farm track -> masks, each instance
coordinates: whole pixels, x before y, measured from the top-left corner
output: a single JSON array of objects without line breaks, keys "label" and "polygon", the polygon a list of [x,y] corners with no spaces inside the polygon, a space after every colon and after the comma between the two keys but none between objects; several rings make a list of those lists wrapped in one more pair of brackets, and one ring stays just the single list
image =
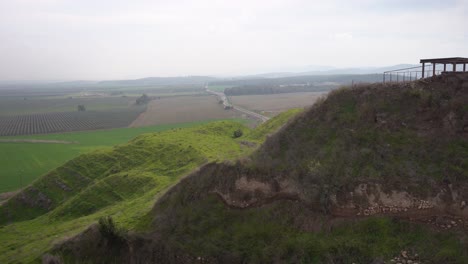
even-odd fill
[{"label": "farm track", "polygon": [[257,119],[262,120],[260,121],[265,122],[269,120],[270,118],[257,113],[238,106],[234,105],[231,104],[227,98],[227,96],[222,92],[218,92],[210,90],[207,87],[206,90],[209,93],[217,96],[219,100],[223,101],[223,103],[225,106],[229,106],[233,108],[235,110]]}]

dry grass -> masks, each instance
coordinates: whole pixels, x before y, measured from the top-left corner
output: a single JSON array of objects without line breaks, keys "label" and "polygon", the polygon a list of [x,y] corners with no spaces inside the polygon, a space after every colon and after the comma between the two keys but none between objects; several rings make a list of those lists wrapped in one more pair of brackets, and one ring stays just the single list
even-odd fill
[{"label": "dry grass", "polygon": [[232,110],[224,110],[222,105],[218,104],[218,100],[213,96],[204,95],[200,96],[186,96],[170,97],[153,100],[148,105],[147,111],[141,114],[129,127],[137,127],[153,125],[189,122],[216,119],[223,119],[240,117],[240,114]]}]

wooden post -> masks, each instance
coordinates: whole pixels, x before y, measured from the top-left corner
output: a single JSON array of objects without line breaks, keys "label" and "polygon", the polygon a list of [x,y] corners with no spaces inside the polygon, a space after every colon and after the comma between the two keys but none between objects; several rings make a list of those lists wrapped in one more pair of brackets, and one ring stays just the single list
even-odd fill
[{"label": "wooden post", "polygon": [[434,63],[432,63],[433,69],[433,76],[437,75],[436,74],[436,64]]},{"label": "wooden post", "polygon": [[467,71],[466,70],[466,63],[464,63],[463,68],[463,72]]},{"label": "wooden post", "polygon": [[456,63],[453,63],[453,72],[456,72]]},{"label": "wooden post", "polygon": [[422,63],[422,80],[425,76],[425,63]]},{"label": "wooden post", "polygon": [[446,63],[444,63],[444,72],[446,72]]}]

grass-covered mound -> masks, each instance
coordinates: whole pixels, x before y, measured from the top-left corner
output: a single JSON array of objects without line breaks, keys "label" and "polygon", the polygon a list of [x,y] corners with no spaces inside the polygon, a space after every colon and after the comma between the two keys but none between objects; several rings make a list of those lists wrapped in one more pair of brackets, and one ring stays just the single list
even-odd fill
[{"label": "grass-covered mound", "polygon": [[428,84],[417,83],[386,85],[376,84],[350,89],[342,89],[331,92],[327,99],[316,103],[312,109],[297,116],[290,124],[268,140],[253,156],[255,166],[278,172],[286,171],[290,174],[302,175],[304,181],[320,181],[331,186],[337,186],[364,181],[377,181],[396,188],[404,186],[415,191],[424,191],[437,182],[468,183],[468,95],[468,90],[455,86],[436,82]]},{"label": "grass-covered mound", "polygon": [[[468,259],[468,247],[466,243],[468,220],[468,186],[467,147],[468,90],[437,82],[428,84],[371,85],[336,91],[310,109],[298,115],[276,134],[272,136],[248,159],[243,159],[235,163],[210,163],[188,176],[162,196],[140,224],[151,228],[149,233],[128,234],[128,239],[119,252],[117,262],[131,262],[192,263],[198,261],[213,263],[375,263],[409,255],[418,263],[466,263]],[[79,251],[84,244],[91,243],[90,236],[65,243],[54,252],[68,259],[106,261],[100,253],[113,248],[97,245],[98,250]]]},{"label": "grass-covered mound", "polygon": [[[238,157],[243,151],[242,146],[230,138],[233,131],[246,128],[239,123],[223,121],[209,124],[204,126],[186,129],[174,129],[166,132],[142,135],[125,144],[117,146],[111,149],[106,149],[84,154],[64,164],[38,180],[0,207],[0,224],[31,219],[53,210],[58,209],[53,215],[69,215],[73,217],[89,214],[101,208],[125,199],[128,195],[137,191],[141,193],[148,187],[157,185],[157,177],[162,176],[172,178],[188,172],[203,163],[210,161]],[[122,190],[113,186],[116,181],[129,189]],[[135,182],[144,183],[145,187],[140,187]]]},{"label": "grass-covered mound", "polygon": [[[68,162],[40,178],[22,192],[0,206],[1,225],[0,230],[0,263],[9,263],[39,261],[41,255],[48,250],[56,243],[68,237],[74,236],[101,217],[111,215],[118,225],[126,230],[143,230],[149,226],[151,219],[147,217],[155,201],[165,189],[177,182],[180,178],[204,163],[236,159],[252,152],[254,144],[245,144],[246,141],[254,141],[247,137],[252,131],[240,123],[231,121],[220,121],[207,124],[155,133],[143,134],[125,144],[84,154]],[[245,136],[234,138],[233,133],[237,130],[242,130]],[[269,129],[263,129],[268,134],[282,125],[278,123]]]},{"label": "grass-covered mound", "polygon": [[[133,138],[144,133],[152,133],[164,131],[176,128],[190,127],[208,123],[208,121],[183,123],[142,127],[120,128],[105,130],[70,132],[59,134],[41,134],[25,136],[4,137],[0,137],[0,168],[2,168],[0,175],[0,193],[15,191],[28,185],[39,177],[56,168],[68,161],[82,154],[95,150],[126,143]],[[37,140],[54,141],[63,141],[69,144],[49,143],[38,143]],[[10,142],[15,139],[17,142]]]}]

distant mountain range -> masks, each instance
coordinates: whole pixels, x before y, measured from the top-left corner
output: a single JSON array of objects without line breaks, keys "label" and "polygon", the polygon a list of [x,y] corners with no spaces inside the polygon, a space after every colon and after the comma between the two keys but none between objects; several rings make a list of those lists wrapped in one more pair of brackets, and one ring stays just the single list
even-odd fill
[{"label": "distant mountain range", "polygon": [[376,67],[354,68],[336,68],[329,66],[308,66],[301,69],[297,69],[296,71],[280,72],[274,72],[259,74],[243,76],[234,77],[233,79],[258,78],[273,78],[292,77],[297,76],[320,75],[331,75],[354,74],[372,74],[376,73],[378,74],[387,71],[419,66],[420,65],[408,64],[400,64],[396,65],[383,67]]},{"label": "distant mountain range", "polygon": [[299,68],[291,69],[291,71],[277,72],[271,72],[260,74],[237,76],[224,77],[216,76],[190,76],[168,77],[150,77],[137,79],[123,80],[84,81],[49,82],[39,81],[35,82],[31,81],[16,81],[12,82],[0,81],[0,88],[28,88],[32,87],[51,88],[61,87],[62,88],[89,88],[120,87],[136,87],[159,86],[190,85],[204,85],[208,83],[233,80],[266,79],[306,76],[320,76],[343,75],[357,75],[380,74],[386,71],[417,66],[412,64],[400,64],[392,66],[380,67],[352,68],[337,68],[330,66],[316,66],[312,65]]}]

